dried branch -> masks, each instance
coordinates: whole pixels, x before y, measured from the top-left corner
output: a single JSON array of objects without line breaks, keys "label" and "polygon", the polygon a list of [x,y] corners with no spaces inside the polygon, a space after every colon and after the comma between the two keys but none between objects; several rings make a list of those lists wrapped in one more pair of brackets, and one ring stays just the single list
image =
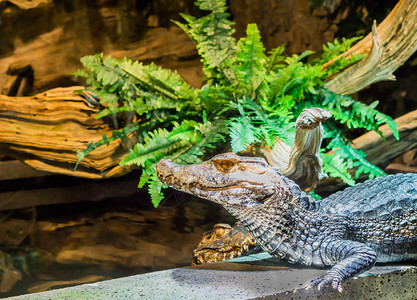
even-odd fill
[{"label": "dried branch", "polygon": [[[366,59],[357,63],[352,67],[339,74],[325,84],[325,87],[336,93],[343,94],[351,94],[373,83],[385,80],[395,80],[393,72],[405,62],[417,49],[417,1],[407,0],[400,0],[391,12],[381,24],[377,27],[374,21],[372,33],[369,34],[356,45],[341,55],[343,57],[348,57],[355,53],[360,54],[369,53]],[[334,60],[323,65],[323,69],[335,61]]]},{"label": "dried branch", "polygon": [[320,180],[326,177],[326,174],[322,172],[322,161],[319,155],[321,144],[323,137],[323,128],[321,124],[330,117],[330,113],[323,109],[317,108],[309,108],[302,111],[296,121],[295,128],[295,137],[293,145],[291,147],[279,140],[276,141],[272,149],[268,145],[260,144],[253,144],[244,151],[240,152],[239,155],[258,156],[264,157],[270,165],[278,169],[284,175],[297,182],[300,187],[305,190],[312,190]]},{"label": "dried branch", "polygon": [[323,129],[321,123],[330,117],[330,113],[325,110],[317,108],[304,109],[296,121],[295,130],[296,134],[292,148],[282,142],[277,141],[272,150],[265,148],[258,150],[267,159],[268,163],[277,168],[286,176],[297,182],[303,190],[312,190],[319,181],[326,176],[322,171],[322,162],[319,156],[319,153],[323,136]]}]

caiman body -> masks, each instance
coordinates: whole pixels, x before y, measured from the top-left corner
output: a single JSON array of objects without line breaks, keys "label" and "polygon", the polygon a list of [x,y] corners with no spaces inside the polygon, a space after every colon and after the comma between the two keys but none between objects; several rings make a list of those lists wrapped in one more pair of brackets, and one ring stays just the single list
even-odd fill
[{"label": "caiman body", "polygon": [[399,174],[368,181],[332,195],[322,200],[318,201],[301,191],[297,184],[285,177],[276,169],[269,166],[263,158],[241,157],[233,153],[219,154],[207,161],[200,164],[187,166],[175,164],[168,160],[161,160],[157,166],[158,175],[161,181],[171,187],[221,204],[244,225],[262,248],[274,256],[289,262],[318,267],[333,266],[324,276],[313,281],[313,285],[330,286],[341,291],[341,282],[369,269],[377,262],[395,262],[417,259],[417,174]]}]

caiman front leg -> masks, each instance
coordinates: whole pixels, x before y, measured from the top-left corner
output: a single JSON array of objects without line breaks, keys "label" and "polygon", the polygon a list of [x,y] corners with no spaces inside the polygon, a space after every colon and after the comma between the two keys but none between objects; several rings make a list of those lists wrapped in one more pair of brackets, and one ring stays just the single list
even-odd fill
[{"label": "caiman front leg", "polygon": [[322,260],[325,265],[333,264],[336,263],[327,274],[321,277],[312,281],[313,286],[317,285],[319,290],[323,287],[329,286],[342,292],[342,282],[347,280],[360,273],[367,271],[375,264],[377,256],[376,252],[371,248],[363,243],[346,240],[335,240],[327,242],[323,242],[320,248]]}]

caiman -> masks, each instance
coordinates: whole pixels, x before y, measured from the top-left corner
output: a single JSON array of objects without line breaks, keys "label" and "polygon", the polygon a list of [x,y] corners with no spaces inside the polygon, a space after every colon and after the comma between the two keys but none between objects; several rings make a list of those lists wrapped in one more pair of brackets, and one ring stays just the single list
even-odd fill
[{"label": "caiman", "polygon": [[271,255],[292,263],[318,267],[333,266],[325,275],[311,282],[320,288],[328,286],[342,292],[342,283],[356,275],[368,270],[377,262],[396,262],[417,259],[417,174],[400,174],[377,178],[351,187],[318,201],[300,190],[299,186],[281,174],[276,168],[269,166],[263,158],[245,157],[232,153],[219,154],[204,163],[192,165],[179,165],[163,158],[157,165],[158,178],[164,183],[173,188],[220,204],[234,216],[245,227],[260,246]]},{"label": "caiman", "polygon": [[234,228],[228,224],[215,224],[214,229],[204,233],[202,238],[197,247],[193,252],[193,257],[190,265],[199,265],[207,263],[225,260],[237,257],[243,254],[248,255],[246,254],[254,253],[260,250],[255,241],[247,231],[241,224],[235,224]]}]

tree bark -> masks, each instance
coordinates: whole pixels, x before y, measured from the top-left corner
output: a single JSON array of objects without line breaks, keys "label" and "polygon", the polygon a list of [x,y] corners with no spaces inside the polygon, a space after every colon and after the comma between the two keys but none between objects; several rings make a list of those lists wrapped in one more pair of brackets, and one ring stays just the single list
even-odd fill
[{"label": "tree bark", "polygon": [[77,170],[73,170],[78,160],[76,153],[86,148],[89,143],[99,141],[103,134],[110,135],[113,129],[102,119],[93,118],[99,111],[98,107],[91,104],[85,99],[74,93],[74,91],[83,87],[73,87],[69,88],[58,88],[30,97],[11,97],[0,95],[0,152],[20,160],[33,168],[43,171],[89,178],[103,178],[120,176],[129,172],[131,168],[121,167],[118,163],[129,151],[125,147],[134,140],[125,140],[123,144],[119,139],[106,146],[98,148],[80,162]]},{"label": "tree bark", "polygon": [[385,138],[385,142],[379,134],[373,131],[367,133],[354,140],[353,141],[353,147],[362,150],[367,154],[366,159],[381,168],[385,168],[394,158],[412,149],[417,147],[417,111],[413,111],[394,120],[398,125],[397,129],[398,129],[400,135],[400,139],[398,142],[394,137],[392,132],[387,125],[384,125],[379,128]]},{"label": "tree bark", "polygon": [[[386,80],[395,80],[394,71],[398,69],[417,49],[417,1],[411,0],[400,0],[391,12],[377,28],[374,21],[373,31],[354,46],[338,57],[349,57],[354,53],[359,54],[368,53],[368,57],[338,75],[326,83],[325,87],[336,93],[348,95],[360,90],[373,83]],[[322,67],[325,68],[335,61],[331,60]]]}]

